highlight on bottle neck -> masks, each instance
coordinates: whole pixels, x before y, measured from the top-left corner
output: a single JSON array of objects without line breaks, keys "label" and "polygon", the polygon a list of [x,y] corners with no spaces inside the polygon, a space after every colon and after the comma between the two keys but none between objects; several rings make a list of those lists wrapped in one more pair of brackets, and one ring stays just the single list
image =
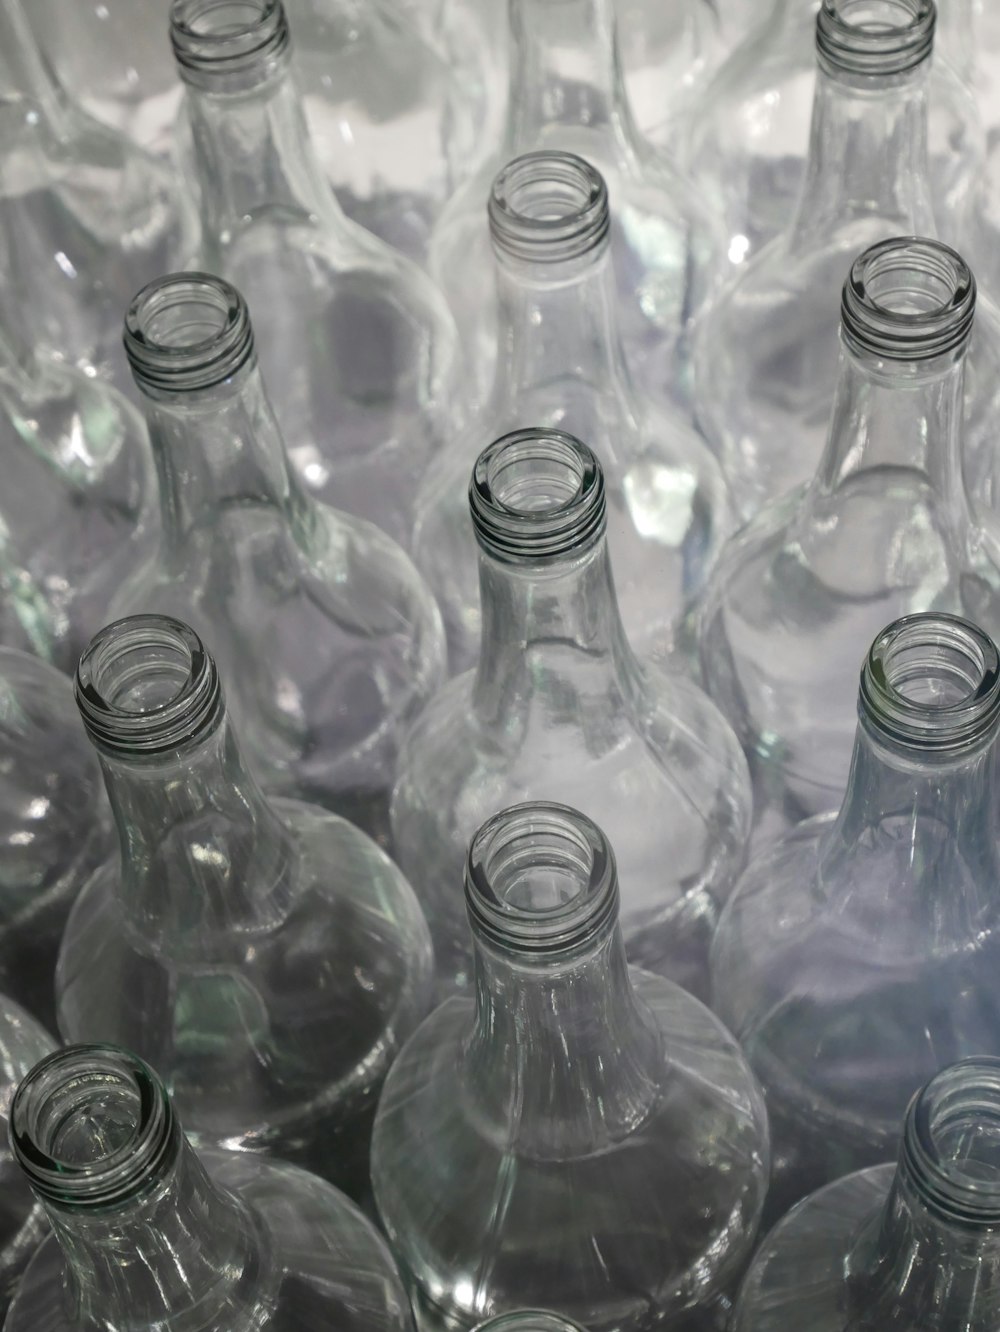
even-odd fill
[{"label": "highlight on bottle neck", "polygon": [[610,232],[610,211],[607,187],[601,173],[580,157],[569,152],[542,151],[524,154],[511,161],[495,176],[487,208],[493,248],[498,258],[533,266],[574,266],[580,259],[597,259],[607,252]]},{"label": "highlight on bottle neck", "polygon": [[862,725],[879,740],[896,748],[945,757],[958,757],[994,740],[1000,728],[1000,659],[994,642],[974,624],[959,617],[940,613],[924,613],[902,617],[877,636],[862,670],[859,709]]},{"label": "highlight on bottle neck", "polygon": [[816,22],[817,61],[822,71],[830,75],[881,79],[908,73],[929,60],[932,54],[937,15],[934,0],[822,0]]},{"label": "highlight on bottle neck", "polygon": [[178,394],[192,394],[224,385],[246,366],[255,364],[254,336],[246,302],[240,292],[222,278],[202,272],[180,272],[150,282],[134,298],[126,314],[123,342],[134,380],[144,395],[165,401]]},{"label": "highlight on bottle neck", "polygon": [[11,1149],[34,1191],[44,1202],[74,1211],[106,1212],[142,1196],[161,1182],[176,1160],[183,1138],[166,1091],[156,1075],[140,1058],[113,1045],[73,1045],[47,1056],[28,1073],[16,1091],[10,1110]]},{"label": "highlight on bottle neck", "polygon": [[874,356],[882,360],[912,363],[966,350],[974,324],[977,294],[976,282],[968,266],[957,252],[936,240],[914,237],[897,237],[869,247],[854,263],[842,290],[841,325],[845,345],[856,354]]},{"label": "highlight on bottle neck", "polygon": [[473,837],[467,858],[465,888],[467,910],[474,938],[508,954],[550,963],[579,954],[605,939],[619,917],[619,891],[615,857],[605,835],[591,820],[571,807],[537,800],[507,808],[488,820]]},{"label": "highlight on bottle neck", "polygon": [[589,549],[606,534],[606,504],[603,472],[594,454],[585,444],[566,432],[540,428],[513,431],[490,444],[478,457],[470,481],[469,497],[474,533],[483,552],[506,563],[545,564]]},{"label": "highlight on bottle neck", "polygon": [[216,664],[196,633],[183,622],[161,615],[136,615],[119,620],[101,630],[89,643],[80,661],[75,680],[75,697],[87,734],[100,753],[110,757],[137,760],[178,753],[204,740],[223,723],[224,703]]},{"label": "highlight on bottle neck", "polygon": [[290,45],[289,25],[281,0],[173,0],[170,17],[170,37],[178,70],[184,82],[202,91],[224,93],[248,91],[264,83],[288,66]]},{"label": "highlight on bottle neck", "polygon": [[918,1193],[920,1200],[942,1220],[967,1227],[994,1228],[1000,1225],[1000,1058],[976,1057],[962,1060],[939,1072],[912,1100],[906,1116],[901,1153],[901,1171]]}]

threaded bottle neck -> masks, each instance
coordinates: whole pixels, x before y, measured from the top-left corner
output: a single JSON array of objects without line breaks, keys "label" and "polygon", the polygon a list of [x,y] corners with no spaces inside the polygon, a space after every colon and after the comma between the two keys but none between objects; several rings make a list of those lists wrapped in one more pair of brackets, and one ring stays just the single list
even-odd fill
[{"label": "threaded bottle neck", "polygon": [[607,186],[601,174],[581,157],[565,152],[532,152],[516,158],[503,167],[494,180],[488,204],[488,217],[494,252],[499,262],[525,270],[527,275],[567,277],[608,253],[610,216]]},{"label": "threaded bottle neck", "polygon": [[281,0],[173,0],[170,19],[170,37],[175,59],[182,79],[189,85],[205,92],[228,93],[246,92],[266,82],[287,68],[290,54],[289,24]]},{"label": "threaded bottle neck", "polygon": [[933,53],[937,9],[932,0],[822,0],[816,22],[816,51],[820,70],[833,77],[882,80],[905,74],[928,61]]}]

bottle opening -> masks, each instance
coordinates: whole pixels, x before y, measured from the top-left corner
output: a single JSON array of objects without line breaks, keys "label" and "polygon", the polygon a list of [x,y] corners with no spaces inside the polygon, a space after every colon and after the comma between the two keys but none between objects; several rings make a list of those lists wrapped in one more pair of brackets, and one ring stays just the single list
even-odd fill
[{"label": "bottle opening", "polygon": [[583,1332],[579,1325],[560,1314],[542,1310],[520,1310],[515,1312],[499,1315],[478,1325],[474,1332]]},{"label": "bottle opening", "polygon": [[248,90],[268,79],[275,70],[284,67],[290,41],[287,19],[281,0],[173,0],[170,21],[171,44],[181,77],[185,82],[204,91],[231,92]]},{"label": "bottle opening", "polygon": [[604,834],[592,821],[569,807],[547,802],[530,802],[506,809],[485,823],[471,841],[466,870],[466,903],[473,931],[476,936],[518,952],[551,955],[571,951],[589,942],[618,917],[618,887],[614,856]]},{"label": "bottle opening", "polygon": [[885,741],[922,750],[932,749],[944,753],[961,753],[995,735],[1000,723],[1000,660],[992,640],[978,627],[958,617],[927,613],[906,617],[893,623],[876,638],[862,671],[859,709],[863,724]]},{"label": "bottle opening", "polygon": [[126,313],[123,342],[136,385],[146,394],[154,397],[205,390],[228,381],[254,357],[253,333],[245,300],[232,285],[210,274],[187,272],[169,275],[147,285],[135,297]]},{"label": "bottle opening", "polygon": [[124,618],[101,630],[90,642],[79,663],[75,683],[76,700],[88,736],[101,752],[120,757],[142,758],[177,751],[201,739],[219,725],[224,707],[216,665],[195,632],[182,622],[164,616],[146,615]]},{"label": "bottle opening", "polygon": [[843,289],[841,314],[844,343],[856,353],[874,355],[882,359],[909,361],[930,359],[964,349],[972,333],[977,297],[975,278],[960,255],[938,241],[905,236],[884,241],[865,251],[854,263]]},{"label": "bottle opening", "polygon": [[582,158],[567,152],[534,152],[518,157],[505,166],[495,178],[488,203],[488,217],[495,254],[529,263],[559,264],[606,251],[610,226],[610,211],[606,184],[600,173]]},{"label": "bottle opening", "polygon": [[127,1200],[161,1177],[178,1149],[180,1136],[165,1089],[147,1065],[126,1051],[106,1045],[79,1045],[60,1050],[38,1063],[20,1083],[11,1105],[10,1123],[12,1150],[36,1193],[49,1201],[80,1208],[107,1207]]},{"label": "bottle opening", "polygon": [[882,78],[905,73],[928,60],[932,54],[936,21],[936,7],[932,0],[823,0],[817,16],[816,39],[818,63],[826,73]]},{"label": "bottle opening", "polygon": [[991,1227],[1000,1223],[1000,1058],[979,1057],[960,1061],[936,1075],[914,1099],[908,1111],[903,1142],[903,1165],[922,1198],[951,1221]]},{"label": "bottle opening", "polygon": [[512,561],[539,562],[589,548],[606,530],[606,508],[603,473],[592,451],[573,436],[556,430],[531,429],[514,432],[498,439],[482,452],[473,471],[469,492],[473,526],[481,548],[497,558]]}]

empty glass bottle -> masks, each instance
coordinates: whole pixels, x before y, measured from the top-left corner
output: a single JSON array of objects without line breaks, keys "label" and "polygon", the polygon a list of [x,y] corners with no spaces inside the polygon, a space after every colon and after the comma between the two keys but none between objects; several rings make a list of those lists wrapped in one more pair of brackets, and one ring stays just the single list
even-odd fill
[{"label": "empty glass bottle", "polygon": [[996,833],[1000,668],[995,643],[970,622],[940,614],[903,617],[878,636],[862,669],[857,735],[848,786],[838,813],[804,822],[752,860],[723,914],[712,948],[712,1005],[739,1037],[767,1096],[775,1155],[770,1206],[776,1217],[797,1198],[844,1173],[893,1156],[901,1116],[912,1093],[942,1064],[995,1046],[1000,1006],[1000,920],[995,899],[1000,863]]},{"label": "empty glass bottle", "polygon": [[289,28],[281,0],[247,0],[235,11],[212,0],[173,0],[171,26],[174,53],[185,84],[201,193],[207,267],[226,276],[247,295],[255,316],[260,352],[292,458],[308,487],[345,510],[376,522],[400,542],[409,543],[414,490],[439,442],[439,413],[449,392],[456,347],[455,329],[442,297],[422,270],[345,218],[315,158],[290,70]]},{"label": "empty glass bottle", "polygon": [[670,982],[627,967],[618,918],[618,885],[614,854],[602,830],[576,810],[542,801],[509,808],[483,824],[471,842],[465,874],[466,905],[474,943],[475,998],[451,999],[422,1024],[391,1069],[377,1114],[372,1150],[372,1183],[381,1221],[410,1284],[420,1327],[471,1327],[485,1317],[537,1301],[598,1332],[649,1327],[711,1328],[720,1325],[728,1293],[751,1250],[768,1175],[767,1123],[758,1089],[733,1038],[699,1002]]},{"label": "empty glass bottle", "polygon": [[704,987],[707,947],[720,907],[743,864],[752,804],[746,766],[735,736],[697,684],[667,673],[634,655],[621,623],[606,542],[607,512],[603,473],[591,450],[567,433],[536,428],[507,435],[483,450],[473,472],[468,496],[477,543],[483,625],[478,668],[448,682],[409,731],[402,747],[391,807],[395,850],[427,913],[443,982],[469,982],[470,945],[459,901],[463,857],[470,836],[496,806],[555,793],[601,821],[618,847],[622,878],[624,938],[632,961],[678,980],[696,992]]},{"label": "empty glass bottle", "polygon": [[427,1010],[433,966],[427,928],[411,889],[389,857],[351,824],[305,802],[266,799],[245,765],[226,715],[216,664],[190,628],[164,616],[137,616],[102,629],[82,658],[76,681],[77,704],[100,762],[119,835],[119,848],[85,884],[66,927],[56,977],[60,1029],[67,1040],[97,1039],[127,1045],[157,1063],[191,1129],[207,1140],[240,1151],[267,1151],[307,1165],[360,1195],[366,1184],[369,1127],[379,1087],[401,1043]]},{"label": "empty glass bottle", "polygon": [[327,805],[383,839],[399,736],[436,688],[444,673],[444,634],[434,598],[405,554],[378,527],[312,500],[293,477],[257,366],[253,332],[244,298],[227,282],[205,274],[176,274],[149,285],[134,301],[126,320],[126,348],[146,409],[160,482],[163,523],[161,550],[127,583],[116,603],[117,614],[157,609],[189,621],[210,643],[230,684],[234,709],[253,766],[269,788]]},{"label": "empty glass bottle", "polygon": [[21,0],[1,0],[0,5],[0,143],[0,227],[5,243],[4,302],[20,310],[25,345],[43,347],[68,361],[126,377],[120,343],[120,314],[137,287],[158,274],[189,260],[198,246],[197,216],[170,168],[137,148],[126,137],[90,118],[68,98],[34,39]]},{"label": "empty glass bottle", "polygon": [[36,658],[12,649],[0,648],[0,990],[20,1002],[55,1030],[54,976],[58,949],[67,916],[80,884],[108,855],[113,844],[112,827],[98,764],[82,731],[67,677]]},{"label": "empty glass bottle", "polygon": [[613,0],[508,0],[511,48],[507,118],[502,138],[479,171],[457,192],[441,216],[432,239],[429,264],[456,315],[470,373],[481,399],[490,389],[497,349],[497,311],[485,209],[495,175],[507,162],[526,152],[555,149],[576,153],[597,167],[607,182],[615,218],[611,241],[612,264],[620,297],[621,330],[631,370],[645,389],[660,398],[667,392],[687,396],[686,325],[704,297],[701,274],[710,270],[716,227],[693,187],[663,155],[655,154],[634,127],[622,83]]},{"label": "empty glass bottle", "polygon": [[8,1109],[16,1086],[35,1063],[54,1049],[54,1041],[29,1013],[12,1000],[0,993],[0,1323],[3,1319],[20,1275],[46,1232],[43,1211],[21,1178],[8,1146]]},{"label": "empty glass bottle", "polygon": [[902,237],[875,245],[856,261],[843,292],[839,377],[825,452],[810,483],[766,507],[731,540],[714,568],[700,611],[701,662],[709,691],[739,734],[755,774],[758,818],[766,811],[785,824],[835,807],[846,781],[853,739],[853,701],[859,662],[876,632],[898,614],[927,609],[958,611],[1000,630],[999,574],[970,512],[961,470],[961,413],[964,357],[977,304],[975,282],[959,255],[937,242]]},{"label": "empty glass bottle", "polygon": [[468,514],[468,477],[478,453],[491,438],[529,423],[563,428],[588,441],[601,461],[610,513],[608,527],[623,621],[632,644],[661,660],[673,646],[674,626],[703,581],[733,523],[733,506],[718,464],[685,420],[636,392],[626,366],[618,330],[615,294],[608,265],[610,215],[607,188],[599,172],[572,153],[540,152],[517,158],[499,173],[490,195],[489,218],[500,305],[500,350],[492,392],[470,427],[463,422],[441,464],[431,471],[418,499],[413,551],[443,610],[453,671],[475,664],[481,631],[475,539]]},{"label": "empty glass bottle", "polygon": [[195,1151],[186,1140],[164,1086],[149,1067],[129,1052],[112,1046],[89,1045],[60,1050],[34,1067],[19,1087],[11,1108],[11,1140],[17,1163],[45,1211],[54,1232],[34,1257],[13,1302],[5,1332],[80,1332],[87,1327],[135,1332],[326,1332],[409,1332],[412,1324],[404,1292],[383,1240],[357,1209],[332,1186],[294,1166],[242,1152]]},{"label": "empty glass bottle", "polygon": [[1000,1059],[980,1057],[959,1062],[937,1074],[912,1101],[906,1114],[898,1165],[881,1165],[837,1181],[796,1208],[766,1239],[745,1280],[732,1325],[734,1332],[844,1332],[867,1329],[985,1332],[997,1325],[1000,1284],[1000,1164],[996,1130],[1000,1117]]}]

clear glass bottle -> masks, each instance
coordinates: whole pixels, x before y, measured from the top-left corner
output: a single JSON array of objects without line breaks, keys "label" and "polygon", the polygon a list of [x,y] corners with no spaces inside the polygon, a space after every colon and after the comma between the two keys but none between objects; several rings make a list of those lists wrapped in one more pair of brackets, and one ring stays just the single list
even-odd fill
[{"label": "clear glass bottle", "polygon": [[707,947],[720,908],[744,862],[752,806],[747,769],[736,738],[701,689],[689,679],[662,671],[632,652],[619,612],[606,541],[607,505],[602,468],[588,447],[562,431],[532,429],[509,434],[487,447],[475,464],[468,495],[478,551],[483,635],[478,668],[450,680],[408,732],[401,751],[391,809],[395,851],[427,913],[435,943],[439,977],[445,985],[470,983],[470,943],[458,900],[463,859],[469,838],[497,806],[556,793],[601,822],[618,847],[623,893],[622,928],[631,961],[679,981],[696,993],[704,988]]},{"label": "clear glass bottle", "polygon": [[607,181],[615,217],[611,241],[612,263],[620,299],[619,317],[626,354],[637,382],[655,397],[688,396],[687,323],[705,296],[701,275],[709,273],[716,236],[712,217],[691,184],[664,155],[655,153],[634,127],[623,86],[613,0],[508,0],[511,50],[507,117],[501,140],[475,175],[457,192],[441,216],[431,239],[429,265],[455,312],[470,374],[480,399],[489,392],[497,353],[497,299],[493,284],[486,207],[495,175],[506,163],[527,152],[556,149],[576,153],[596,167]]},{"label": "clear glass bottle", "polygon": [[100,1040],[130,1047],[157,1063],[185,1120],[199,1138],[236,1151],[267,1151],[307,1166],[360,1197],[366,1187],[368,1138],[377,1094],[393,1057],[428,1007],[433,963],[427,928],[411,888],[391,860],[353,825],[305,802],[266,799],[245,764],[226,714],[218,670],[201,641],[186,625],[165,616],[127,618],[99,632],[81,660],[76,682],[77,704],[100,763],[119,836],[119,851],[104,862],[84,885],[65,930],[56,976],[60,1031],[67,1041]]},{"label": "clear glass bottle", "polygon": [[11,1138],[17,1164],[48,1217],[53,1233],[36,1254],[18,1290],[5,1332],[81,1332],[86,1327],[133,1332],[250,1332],[315,1332],[333,1327],[348,1332],[410,1332],[412,1325],[404,1291],[383,1240],[353,1204],[329,1184],[292,1165],[241,1152],[197,1151],[187,1142],[164,1086],[146,1063],[117,1047],[90,1045],[60,1050],[35,1066],[20,1085],[11,1108]]},{"label": "clear glass bottle", "polygon": [[972,623],[955,617],[926,613],[901,618],[878,635],[862,670],[857,733],[849,781],[838,813],[806,821],[753,858],[723,913],[712,949],[712,1005],[738,1036],[765,1090],[775,1151],[769,1208],[773,1217],[813,1189],[849,1171],[882,1162],[895,1152],[901,1116],[911,1095],[943,1064],[994,1046],[1000,1000],[1000,922],[995,889],[1000,866],[996,834],[998,733],[1000,729],[1000,663],[993,641]]},{"label": "clear glass bottle", "polygon": [[457,346],[454,326],[440,292],[418,267],[345,218],[314,155],[291,70],[289,26],[280,0],[246,0],[237,14],[213,0],[174,0],[170,17],[174,54],[186,86],[185,100],[194,142],[194,169],[200,181],[207,267],[231,280],[246,295],[254,315],[261,357],[293,462],[308,488],[337,506],[379,524],[401,544],[409,544],[415,488],[440,442],[441,413],[450,397]]},{"label": "clear glass bottle", "polygon": [[767,1120],[758,1089],[733,1038],[704,1006],[674,984],[627,966],[618,917],[618,882],[613,848],[596,824],[572,808],[540,801],[507,809],[488,820],[471,841],[465,874],[465,900],[474,946],[475,997],[451,999],[420,1026],[391,1069],[378,1109],[372,1148],[372,1184],[381,1222],[408,1280],[420,1328],[471,1328],[485,1317],[538,1302],[597,1332],[659,1326],[709,1329],[720,1325],[728,1296],[751,1250],[768,1178]]},{"label": "clear glass bottle", "polygon": [[755,772],[756,818],[777,828],[836,807],[846,782],[853,742],[853,706],[859,661],[878,630],[901,613],[934,609],[966,613],[994,632],[1000,629],[999,575],[971,513],[962,478],[961,437],[964,361],[976,307],[976,283],[958,254],[937,242],[902,237],[875,245],[857,260],[844,287],[839,377],[826,447],[810,484],[765,507],[730,541],[715,567],[699,610],[702,669],[709,692],[733,725]]},{"label": "clear glass bottle", "polygon": [[125,586],[115,604],[116,614],[157,610],[188,620],[207,640],[231,686],[232,705],[253,766],[268,788],[323,804],[385,840],[388,801],[400,735],[439,685],[444,673],[444,633],[434,599],[411,562],[380,528],[311,499],[295,480],[260,376],[246,302],[228,282],[205,274],[176,274],[149,285],[134,301],[126,321],[126,348],[146,410],[160,483],[164,531],[160,551]]},{"label": "clear glass bottle", "polygon": [[906,1114],[898,1162],[851,1174],[817,1193],[792,1212],[765,1240],[744,1282],[732,1324],[733,1332],[846,1332],[850,1329],[898,1329],[902,1332],[988,1331],[996,1327],[1000,1305],[1000,1166],[996,1132],[1000,1114],[1000,1060],[978,1056],[943,1069],[913,1099]]},{"label": "clear glass bottle", "polygon": [[674,645],[674,628],[697,592],[734,521],[734,506],[717,462],[684,418],[637,393],[627,369],[618,328],[616,298],[608,263],[611,218],[606,185],[598,170],[572,154],[551,151],[523,155],[498,174],[490,195],[489,216],[500,308],[500,350],[492,392],[470,424],[462,421],[442,462],[429,473],[417,501],[413,552],[443,611],[453,672],[475,665],[481,632],[475,539],[468,514],[468,478],[479,452],[492,438],[525,425],[558,427],[588,441],[602,464],[618,596],[626,631],[635,649],[662,661]]},{"label": "clear glass bottle", "polygon": [[9,1302],[24,1268],[46,1233],[44,1212],[20,1177],[8,1145],[8,1109],[16,1087],[32,1066],[54,1048],[55,1042],[30,1014],[12,1000],[0,993],[0,1322],[4,1318]]},{"label": "clear glass bottle", "polygon": [[4,303],[20,310],[24,343],[46,349],[68,362],[115,375],[123,383],[127,380],[120,342],[121,313],[135,289],[158,274],[190,260],[198,247],[197,215],[171,169],[136,147],[127,138],[92,119],[70,100],[35,41],[22,0],[1,0],[0,5],[0,225],[4,247]]},{"label": "clear glass bottle", "polygon": [[82,731],[67,677],[38,659],[13,649],[0,648],[0,871],[0,990],[18,1001],[54,1030],[56,1025],[54,979],[57,954],[67,915],[80,885],[108,854],[113,846],[112,825],[97,761]]}]

